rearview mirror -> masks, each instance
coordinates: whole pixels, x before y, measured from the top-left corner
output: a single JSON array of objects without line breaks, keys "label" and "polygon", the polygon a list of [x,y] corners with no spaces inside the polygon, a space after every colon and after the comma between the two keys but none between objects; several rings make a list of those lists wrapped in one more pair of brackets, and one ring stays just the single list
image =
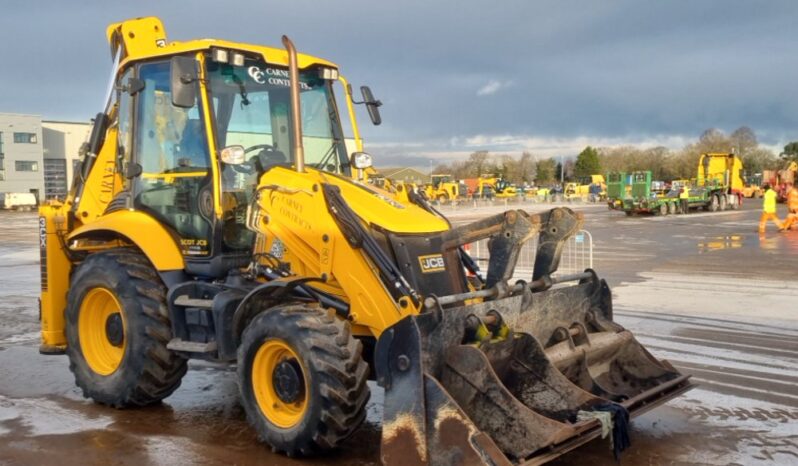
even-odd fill
[{"label": "rearview mirror", "polygon": [[190,57],[176,56],[171,59],[171,67],[170,71],[172,104],[177,107],[184,108],[191,108],[195,106],[197,90],[196,84],[198,79],[196,59]]},{"label": "rearview mirror", "polygon": [[363,101],[366,105],[369,115],[372,122],[375,126],[381,124],[381,116],[378,108],[382,105],[381,101],[375,99],[369,87],[367,86],[361,86],[361,93],[363,97]]}]

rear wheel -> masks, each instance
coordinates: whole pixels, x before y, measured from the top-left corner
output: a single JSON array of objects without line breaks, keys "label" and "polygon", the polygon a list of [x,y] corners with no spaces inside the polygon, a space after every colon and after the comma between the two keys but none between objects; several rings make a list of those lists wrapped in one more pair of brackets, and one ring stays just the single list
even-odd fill
[{"label": "rear wheel", "polygon": [[708,210],[711,212],[715,212],[718,211],[720,204],[718,197],[718,196],[713,194],[710,198],[710,202],[708,206]]},{"label": "rear wheel", "polygon": [[275,450],[291,455],[307,455],[333,448],[351,434],[365,419],[365,406],[370,394],[367,385],[368,366],[362,359],[362,344],[351,335],[349,323],[332,316],[322,309],[299,305],[280,306],[266,311],[254,318],[244,331],[238,353],[238,374],[242,400],[249,422],[256,430],[260,438]]},{"label": "rear wheel", "polygon": [[673,215],[677,213],[677,207],[676,203],[672,202],[668,204],[668,208],[669,214]]},{"label": "rear wheel", "polygon": [[659,205],[659,214],[663,216],[667,215],[669,211],[668,206],[668,205],[664,203]]},{"label": "rear wheel", "polygon": [[739,208],[741,204],[741,197],[737,194],[732,194],[728,195],[728,205],[730,209],[735,210],[739,209]]},{"label": "rear wheel", "polygon": [[727,195],[725,194],[719,194],[718,196],[719,206],[719,210],[724,212],[727,208],[728,204]]},{"label": "rear wheel", "polygon": [[67,353],[76,382],[85,397],[114,407],[143,406],[156,403],[168,396],[179,386],[186,369],[186,361],[166,348],[171,336],[171,329],[165,300],[166,290],[156,272],[144,256],[132,250],[118,249],[93,254],[77,267],[71,281],[66,312]]}]

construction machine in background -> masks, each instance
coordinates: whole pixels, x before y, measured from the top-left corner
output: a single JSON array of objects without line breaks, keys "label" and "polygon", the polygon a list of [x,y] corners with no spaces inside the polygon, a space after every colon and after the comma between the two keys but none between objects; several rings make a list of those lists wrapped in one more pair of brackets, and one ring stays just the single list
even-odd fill
[{"label": "construction machine in background", "polygon": [[580,199],[584,200],[588,199],[594,202],[602,201],[606,200],[607,195],[605,179],[603,175],[592,175],[589,177],[582,178],[577,182],[570,182],[565,185],[564,191],[565,199],[570,200]]},{"label": "construction machine in background", "polygon": [[761,198],[764,194],[762,189],[763,181],[763,173],[755,173],[753,174],[747,174],[743,175],[744,186],[741,191],[741,195],[745,198]]},{"label": "construction machine in background", "polygon": [[430,174],[431,183],[425,187],[424,192],[428,200],[442,202],[450,202],[459,199],[466,199],[469,193],[467,185],[454,179],[452,175],[448,174]]},{"label": "construction machine in background", "polygon": [[498,177],[492,174],[483,174],[476,180],[477,184],[476,188],[475,195],[481,198],[512,198],[518,196],[519,192],[516,186],[501,177]]},{"label": "construction machine in background", "polygon": [[744,182],[742,177],[743,167],[742,160],[733,153],[706,153],[701,155],[698,165],[697,175],[694,185],[689,188],[689,208],[701,208],[709,212],[722,211],[728,209],[738,209],[742,204]]},{"label": "construction machine in background", "polygon": [[[650,354],[630,333],[614,321],[610,288],[593,269],[566,276],[557,272],[564,245],[583,225],[583,216],[563,207],[534,215],[517,209],[455,227],[414,191],[404,203],[363,181],[372,158],[362,151],[347,154],[332,85],[342,83],[344,102],[359,147],[351,89],[332,62],[297,52],[286,36],[281,49],[217,40],[170,42],[158,18],[140,18],[110,25],[107,34],[114,60],[106,106],[96,117],[76,181],[64,203],[52,202],[40,208],[42,354],[67,354],[76,383],[86,397],[117,408],[147,406],[168,397],[180,384],[190,358],[235,366],[243,409],[254,431],[275,450],[290,455],[311,455],[337,447],[365,420],[370,378],[384,388],[381,459],[386,465],[541,464],[602,435],[597,410],[636,416],[692,388],[688,377]],[[523,246],[536,239],[534,273],[525,281],[510,281]],[[489,254],[487,269],[480,271],[463,246],[487,238]],[[378,102],[365,86],[362,97],[373,123],[379,123]]]},{"label": "construction machine in background", "polygon": [[778,202],[785,202],[787,195],[787,184],[789,183],[794,185],[798,180],[798,162],[790,161],[782,170],[765,170],[763,173],[763,179],[777,192],[778,198]]},{"label": "construction machine in background", "polygon": [[701,156],[698,164],[697,177],[693,180],[673,180],[669,191],[657,192],[650,170],[633,172],[627,181],[625,173],[609,173],[608,192],[609,196],[608,205],[611,209],[622,210],[628,215],[643,213],[651,213],[663,215],[682,213],[683,204],[678,196],[686,186],[688,190],[688,209],[701,209],[712,212],[739,208],[742,204],[744,183],[741,175],[743,168],[741,160],[732,153],[706,153]]},{"label": "construction machine in background", "polygon": [[675,214],[679,209],[679,189],[663,190],[658,188],[657,182],[652,181],[652,171],[637,171],[630,174],[631,187],[630,192],[625,191],[626,179],[625,173],[612,173],[608,175],[608,185],[607,189],[609,194],[608,204],[611,209],[624,211],[629,216],[644,213],[662,215]]}]

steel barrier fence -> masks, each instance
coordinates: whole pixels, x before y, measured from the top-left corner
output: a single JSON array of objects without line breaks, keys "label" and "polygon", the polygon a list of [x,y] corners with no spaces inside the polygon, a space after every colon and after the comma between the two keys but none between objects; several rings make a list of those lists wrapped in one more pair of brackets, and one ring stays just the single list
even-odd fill
[{"label": "steel barrier fence", "polygon": [[[554,275],[561,275],[577,273],[581,272],[588,268],[593,268],[593,244],[592,235],[586,230],[580,230],[575,235],[568,239],[564,247],[558,269]],[[537,238],[535,237],[527,242],[522,249],[515,269],[514,280],[521,279],[531,281],[537,248]],[[488,239],[469,244],[464,248],[479,266],[484,277],[489,260]]]}]

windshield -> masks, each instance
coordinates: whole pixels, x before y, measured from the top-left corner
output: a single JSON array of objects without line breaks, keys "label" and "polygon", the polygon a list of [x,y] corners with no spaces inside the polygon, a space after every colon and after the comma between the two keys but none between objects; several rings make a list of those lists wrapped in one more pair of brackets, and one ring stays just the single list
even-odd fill
[{"label": "windshield", "polygon": [[[244,66],[237,67],[224,63],[218,63],[208,60],[209,87],[213,105],[217,143],[218,148],[234,145],[242,145],[247,151],[248,159],[261,156],[263,163],[292,164],[293,154],[291,146],[290,85],[287,68],[267,64],[262,61],[249,59]],[[300,72],[300,95],[305,165],[336,173],[348,172],[348,159],[330,81],[319,78],[319,70],[315,68]],[[260,154],[265,150],[270,154]]]},{"label": "windshield", "polygon": [[[216,143],[217,149],[235,145],[243,146],[245,151],[245,163],[241,165],[222,164],[222,203],[224,211],[224,246],[235,250],[249,248],[252,238],[245,226],[245,210],[251,199],[261,174],[275,166],[291,167],[293,163],[290,81],[287,68],[266,63],[261,60],[247,59],[243,67],[214,62],[208,56],[207,63],[208,86],[213,109]],[[322,79],[317,68],[300,70],[300,97],[305,165],[334,173],[350,175],[348,157],[330,81]]]}]

